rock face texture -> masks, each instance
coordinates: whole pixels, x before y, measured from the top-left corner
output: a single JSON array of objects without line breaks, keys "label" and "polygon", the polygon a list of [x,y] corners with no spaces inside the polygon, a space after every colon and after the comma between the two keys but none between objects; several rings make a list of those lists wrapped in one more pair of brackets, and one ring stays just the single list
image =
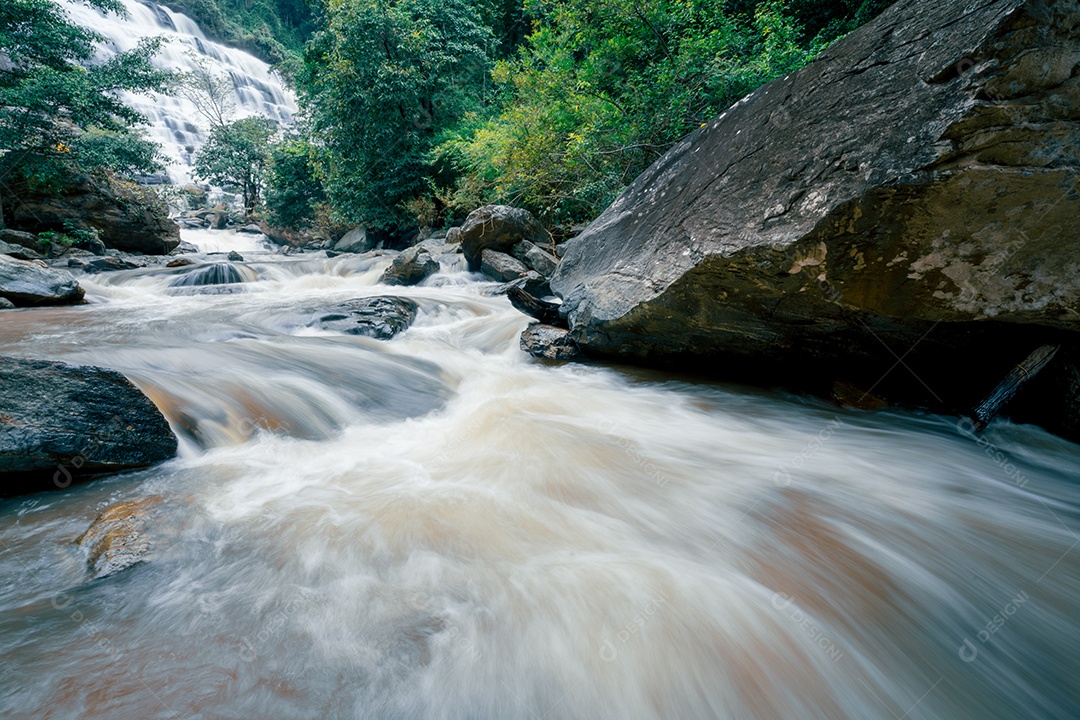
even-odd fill
[{"label": "rock face texture", "polygon": [[6,255],[0,255],[0,296],[17,306],[49,305],[77,303],[83,299],[84,291],[70,273],[41,266],[32,262],[15,259]]},{"label": "rock face texture", "polygon": [[[65,487],[80,474],[107,472],[150,465],[173,457],[177,449],[177,441],[164,417],[146,396],[120,373],[110,369],[53,362],[0,357],[0,477],[43,475],[53,478],[55,487]],[[5,481],[0,486],[0,493],[8,494],[11,489]]]},{"label": "rock face texture", "polygon": [[35,193],[23,188],[16,188],[18,201],[5,208],[5,216],[12,227],[33,232],[48,230],[63,232],[67,223],[77,226],[97,228],[105,246],[123,251],[150,254],[166,254],[179,244],[179,226],[169,218],[166,205],[144,188],[117,180],[82,181],[59,195]]},{"label": "rock face texture", "polygon": [[509,254],[515,246],[522,242],[542,243],[547,240],[547,234],[537,219],[526,210],[500,205],[488,205],[471,212],[459,232],[453,233],[453,239],[448,235],[448,241],[460,242],[470,270],[476,271],[480,269],[483,250],[488,249]]},{"label": "rock face texture", "polygon": [[382,282],[389,285],[416,285],[439,271],[440,265],[427,249],[421,246],[415,246],[400,253],[385,271],[382,277]]},{"label": "rock face texture", "polygon": [[375,296],[348,301],[318,314],[310,324],[325,329],[355,335],[362,335],[382,340],[389,339],[408,328],[415,319],[418,309],[417,305],[409,299],[392,296]]},{"label": "rock face texture", "polygon": [[1069,337],[1080,328],[1080,250],[1075,225],[1080,213],[1080,5],[1076,0],[901,0],[872,22],[832,46],[807,68],[759,89],[678,144],[641,176],[569,246],[550,283],[562,298],[575,341],[591,352],[655,362],[693,358],[717,368],[753,366],[757,370],[815,366],[814,372],[871,384],[906,352],[928,399],[961,404],[1041,342]]},{"label": "rock face texture", "polygon": [[534,357],[556,361],[567,361],[580,359],[581,353],[575,342],[570,338],[568,330],[540,323],[531,323],[522,334],[519,341],[520,348]]},{"label": "rock face texture", "polygon": [[98,579],[111,575],[148,559],[154,547],[154,540],[150,526],[155,517],[160,514],[164,498],[160,496],[150,496],[138,499],[120,502],[110,506],[101,512],[85,533],[75,540],[87,553],[87,565],[92,577]]}]

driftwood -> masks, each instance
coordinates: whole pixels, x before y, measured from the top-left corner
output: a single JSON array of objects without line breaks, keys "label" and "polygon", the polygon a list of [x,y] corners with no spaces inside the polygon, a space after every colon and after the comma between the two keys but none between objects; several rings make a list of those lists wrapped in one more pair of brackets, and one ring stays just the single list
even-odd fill
[{"label": "driftwood", "polygon": [[560,316],[558,304],[539,299],[519,287],[513,287],[506,293],[513,306],[521,312],[534,318],[545,324],[562,328],[568,328],[567,320]]},{"label": "driftwood", "polygon": [[1045,345],[1032,352],[1027,358],[1015,367],[1006,377],[972,412],[971,418],[975,431],[982,431],[1018,393],[1025,384],[1036,376],[1051,360],[1059,349],[1057,345]]}]

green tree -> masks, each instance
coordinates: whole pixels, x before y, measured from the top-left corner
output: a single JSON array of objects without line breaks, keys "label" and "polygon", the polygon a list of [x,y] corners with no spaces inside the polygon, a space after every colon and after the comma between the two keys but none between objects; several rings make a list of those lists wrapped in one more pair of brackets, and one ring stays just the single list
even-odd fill
[{"label": "green tree", "polygon": [[[143,42],[132,51],[116,55],[104,62],[94,62],[94,43],[102,39],[93,32],[72,23],[61,7],[51,0],[4,0],[0,5],[0,179],[6,177],[42,187],[59,187],[78,174],[106,169],[151,172],[158,168],[154,146],[134,133],[133,127],[145,119],[121,101],[121,91],[142,92],[167,89],[172,74],[154,68],[150,61],[158,46],[156,39]],[[103,12],[123,12],[123,6],[116,0],[83,0]]]},{"label": "green tree", "polygon": [[236,188],[242,193],[245,216],[250,218],[259,204],[261,192],[266,179],[266,169],[271,153],[271,143],[277,128],[273,121],[260,117],[249,117],[229,122],[213,128],[206,143],[196,153],[194,167],[196,175],[202,180],[229,188]]},{"label": "green tree", "polygon": [[300,133],[294,133],[277,144],[272,148],[266,184],[265,197],[266,216],[271,225],[292,230],[298,230],[317,221],[325,206],[326,197],[316,173],[316,169],[313,159],[315,151],[310,142]]},{"label": "green tree", "polygon": [[308,45],[300,81],[301,97],[319,145],[319,166],[331,204],[344,221],[392,230],[410,224],[407,206],[431,193],[431,183],[440,174],[429,153],[441,132],[459,121],[468,110],[483,106],[482,90],[488,82],[489,50],[495,42],[474,4],[465,0],[335,0],[329,5],[327,25]]},{"label": "green tree", "polygon": [[726,12],[722,3],[709,0],[538,0],[526,5],[540,20],[516,58],[497,63],[493,75],[505,94],[503,111],[486,121],[465,123],[445,136],[437,152],[462,176],[447,203],[466,207],[482,200],[502,200],[541,212],[550,223],[588,219],[613,200],[614,196],[676,141],[761,84],[803,66],[824,46],[820,41],[802,42],[802,31],[777,2],[759,3],[752,18]]}]

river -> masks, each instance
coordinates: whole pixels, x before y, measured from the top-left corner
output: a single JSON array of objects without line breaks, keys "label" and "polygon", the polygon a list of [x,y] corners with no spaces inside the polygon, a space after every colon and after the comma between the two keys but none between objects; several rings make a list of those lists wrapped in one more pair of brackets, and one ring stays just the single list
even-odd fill
[{"label": "river", "polygon": [[[171,295],[166,285],[180,269],[150,268],[81,277],[89,305],[9,311],[0,315],[0,353],[107,365],[123,371],[158,403],[181,439],[180,457],[155,467],[0,503],[0,714],[5,718],[375,718],[520,719],[600,718],[1057,719],[1080,717],[1080,500],[1078,447],[1034,427],[998,422],[977,442],[949,418],[895,410],[853,411],[798,397],[603,364],[541,365],[518,350],[518,335],[529,321],[455,260],[419,288],[386,288],[377,281],[389,258],[275,254],[238,235],[189,238],[209,249],[241,249],[251,281],[236,295]],[[92,581],[75,538],[112,502],[163,496],[152,559],[110,577]],[[311,314],[337,302],[378,293],[407,296],[421,307],[414,327],[387,342],[309,328]]]}]

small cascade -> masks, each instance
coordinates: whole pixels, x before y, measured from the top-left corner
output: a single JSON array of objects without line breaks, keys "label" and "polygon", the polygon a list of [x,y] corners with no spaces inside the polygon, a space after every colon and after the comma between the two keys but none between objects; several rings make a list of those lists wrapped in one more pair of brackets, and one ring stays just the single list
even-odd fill
[{"label": "small cascade", "polygon": [[[205,62],[214,76],[228,76],[233,82],[237,117],[264,116],[282,124],[290,124],[297,107],[293,93],[267,63],[242,50],[228,47],[207,38],[195,21],[185,15],[153,3],[121,0],[127,15],[106,14],[86,5],[70,2],[63,3],[74,22],[91,29],[105,39],[99,46],[97,60],[105,60],[118,53],[130,50],[146,37],[162,36],[166,40],[153,62],[160,68],[192,73],[197,69],[196,58]],[[161,145],[172,183],[190,182],[194,152],[205,140],[206,129],[194,105],[178,95],[137,95],[125,92],[121,97],[131,106],[147,118],[146,135]]]}]

